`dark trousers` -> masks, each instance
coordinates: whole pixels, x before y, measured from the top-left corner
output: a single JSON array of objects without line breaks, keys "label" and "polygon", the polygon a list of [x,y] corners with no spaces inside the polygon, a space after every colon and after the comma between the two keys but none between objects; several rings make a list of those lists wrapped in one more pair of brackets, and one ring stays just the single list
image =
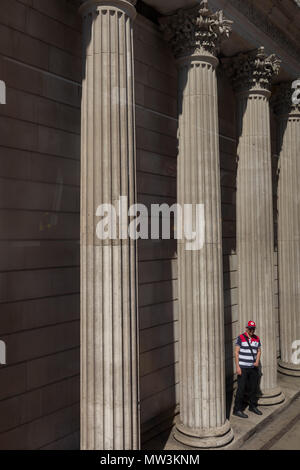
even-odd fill
[{"label": "dark trousers", "polygon": [[258,369],[254,367],[255,368],[241,368],[243,374],[237,376],[238,383],[238,387],[235,400],[234,411],[238,411],[243,410],[244,406],[244,400],[245,392],[247,391],[249,397],[249,401],[250,407],[257,406],[258,381],[259,376],[258,373]]}]

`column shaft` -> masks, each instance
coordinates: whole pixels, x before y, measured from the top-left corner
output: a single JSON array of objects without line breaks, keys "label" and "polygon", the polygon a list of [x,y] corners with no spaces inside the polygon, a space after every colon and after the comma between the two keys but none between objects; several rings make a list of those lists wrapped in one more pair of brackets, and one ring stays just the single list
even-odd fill
[{"label": "column shaft", "polygon": [[233,439],[229,424],[226,420],[225,397],[223,287],[221,212],[218,119],[218,102],[216,72],[217,60],[204,57],[180,69],[180,90],[179,99],[182,103],[182,112],[179,119],[178,202],[182,207],[186,204],[203,204],[205,217],[205,244],[201,250],[187,251],[184,243],[178,242],[179,288],[181,381],[180,382],[180,422],[174,437],[189,445],[218,447]]},{"label": "column shaft", "polygon": [[81,449],[137,449],[139,445],[138,384],[138,328],[137,324],[136,245],[134,241],[115,239],[99,239],[96,233],[97,224],[100,220],[96,215],[98,207],[103,204],[117,205],[120,196],[127,196],[128,206],[135,203],[136,197],[135,172],[135,117],[132,27],[132,18],[135,14],[134,6],[125,1],[89,1],[82,7],[84,36],[85,68],[83,80],[82,103],[81,199]]},{"label": "column shaft", "polygon": [[263,347],[262,361],[263,371],[261,386],[263,390],[275,389],[277,385],[276,348],[276,340],[274,306],[274,247],[271,156],[269,97],[264,94],[254,93],[238,96],[238,117],[240,125],[240,135],[238,147],[237,204],[237,245],[239,290],[238,294],[239,316],[240,323],[242,330],[249,320],[253,319],[257,324]]},{"label": "column shaft", "polygon": [[[219,62],[216,57],[222,40],[229,36],[232,24],[225,19],[222,12],[210,13],[207,1],[202,1],[200,5],[190,9],[178,11],[174,16],[163,18],[161,22],[167,38],[170,42],[179,67],[179,138],[178,177],[178,203],[183,211],[186,204],[190,205],[195,216],[198,204],[204,206],[204,220],[205,226],[204,245],[188,251],[185,239],[178,241],[178,260],[180,335],[180,419],[176,426],[174,437],[179,441],[189,446],[203,448],[224,446],[233,439],[233,434],[226,417],[225,394],[225,374],[223,282],[221,212],[219,151],[218,104],[216,69]],[[190,226],[195,222],[189,219]]]},{"label": "column shaft", "polygon": [[257,325],[257,333],[262,343],[262,351],[261,362],[263,375],[260,382],[260,395],[259,404],[275,404],[283,401],[284,397],[277,385],[277,366],[276,323],[274,305],[274,243],[271,144],[269,99],[271,95],[270,90],[272,77],[279,73],[280,63],[276,56],[272,55],[268,57],[263,48],[245,54],[241,54],[231,60],[229,70],[237,96],[238,147],[237,151],[238,161],[237,184],[237,246],[238,268],[238,299],[240,328],[243,332],[249,320],[254,320]]},{"label": "column shaft", "polygon": [[280,332],[281,359],[279,363],[279,370],[288,375],[300,376],[300,364],[297,364],[298,358],[295,349],[299,349],[300,331],[299,315],[300,309],[300,202],[299,190],[300,170],[299,158],[300,150],[300,108],[292,105],[292,84],[288,83],[279,88],[278,102],[282,97],[281,110],[279,106],[279,165],[278,196],[278,239],[279,271],[279,298]]}]

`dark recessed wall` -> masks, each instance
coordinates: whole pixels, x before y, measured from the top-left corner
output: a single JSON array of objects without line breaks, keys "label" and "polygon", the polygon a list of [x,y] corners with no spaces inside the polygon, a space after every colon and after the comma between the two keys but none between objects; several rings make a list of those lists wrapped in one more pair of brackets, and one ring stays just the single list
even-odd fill
[{"label": "dark recessed wall", "polygon": [[0,79],[7,83],[7,104],[0,106],[0,337],[7,344],[7,366],[0,366],[0,449],[79,448],[79,243],[80,125],[81,43],[81,21],[72,5],[63,0],[2,0],[0,16]]},{"label": "dark recessed wall", "polygon": [[[7,105],[0,107],[0,337],[7,345],[7,366],[0,366],[0,449],[71,449],[79,447],[79,321],[80,313],[79,290],[80,110],[81,75],[81,19],[72,3],[64,0],[2,0],[0,16],[0,78],[7,84]],[[176,241],[172,240],[139,241],[140,384],[142,436],[145,443],[160,429],[167,428],[178,409],[179,359],[178,348],[177,273]],[[134,27],[134,41],[136,88],[137,179],[138,201],[147,205],[176,202],[177,133],[177,72],[173,57],[149,11],[147,19],[139,14]],[[238,328],[235,192],[236,186],[236,145],[234,96],[227,78],[219,71],[219,113],[221,166],[224,276],[226,377],[229,390],[233,383],[233,347]],[[276,127],[272,119],[273,142],[275,142]]]}]

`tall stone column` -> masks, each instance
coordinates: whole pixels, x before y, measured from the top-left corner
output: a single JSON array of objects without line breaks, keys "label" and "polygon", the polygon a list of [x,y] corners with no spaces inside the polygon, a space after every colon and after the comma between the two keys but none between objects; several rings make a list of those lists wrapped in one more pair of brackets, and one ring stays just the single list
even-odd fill
[{"label": "tall stone column", "polygon": [[299,348],[300,332],[300,231],[300,197],[299,192],[300,170],[299,158],[300,152],[300,105],[293,105],[292,98],[293,92],[292,83],[283,83],[278,88],[274,101],[274,110],[278,116],[279,152],[278,208],[278,220],[279,296],[280,334],[281,356],[279,363],[279,371],[287,375],[300,376],[300,364],[297,364],[297,355],[295,350]]},{"label": "tall stone column", "polygon": [[136,266],[137,258],[135,241],[121,238],[117,229],[117,236],[112,228],[111,236],[103,240],[96,232],[100,217],[99,205],[110,204],[117,208],[120,196],[127,197],[126,211],[136,200],[135,165],[135,115],[132,22],[136,14],[133,1],[121,0],[88,0],[82,4],[85,67],[83,79],[82,102],[81,195],[81,449],[93,449],[118,450],[139,448],[138,343]]},{"label": "tall stone column", "polygon": [[207,9],[207,2],[201,2],[200,6],[186,10],[179,10],[175,15],[161,19],[161,24],[167,40],[171,43],[179,68],[179,138],[178,177],[178,204],[182,207],[186,204],[193,204],[194,212],[197,204],[204,204],[205,226],[205,237],[203,249],[188,251],[184,240],[178,240],[178,260],[180,332],[180,420],[177,424],[174,436],[176,440],[189,446],[202,448],[224,446],[233,439],[233,433],[226,417],[225,400],[223,282],[220,181],[218,111],[218,102],[216,69],[218,64],[217,53],[221,40],[229,35],[231,22],[226,21],[220,12],[213,14]]},{"label": "tall stone column", "polygon": [[277,404],[285,399],[277,385],[277,370],[276,339],[274,307],[274,239],[271,154],[270,117],[269,103],[271,79],[279,72],[280,62],[274,55],[267,57],[263,48],[246,54],[240,54],[232,60],[228,70],[232,79],[237,98],[238,143],[237,202],[237,246],[238,268],[238,297],[240,330],[243,331],[248,320],[253,319],[257,324],[257,333],[260,337],[262,342],[262,379],[260,385],[262,393],[259,404]]}]

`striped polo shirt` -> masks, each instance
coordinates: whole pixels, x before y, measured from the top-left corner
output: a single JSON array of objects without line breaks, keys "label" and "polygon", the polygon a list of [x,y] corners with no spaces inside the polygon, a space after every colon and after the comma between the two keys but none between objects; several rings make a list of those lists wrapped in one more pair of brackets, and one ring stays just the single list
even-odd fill
[{"label": "striped polo shirt", "polygon": [[244,333],[237,338],[236,345],[240,347],[239,356],[239,366],[242,368],[254,368],[254,361],[252,353],[247,341],[245,337],[248,336],[248,340],[251,345],[251,347],[256,361],[257,351],[261,348],[261,344],[260,340],[258,336],[254,335],[250,338],[247,334],[248,333]]}]

